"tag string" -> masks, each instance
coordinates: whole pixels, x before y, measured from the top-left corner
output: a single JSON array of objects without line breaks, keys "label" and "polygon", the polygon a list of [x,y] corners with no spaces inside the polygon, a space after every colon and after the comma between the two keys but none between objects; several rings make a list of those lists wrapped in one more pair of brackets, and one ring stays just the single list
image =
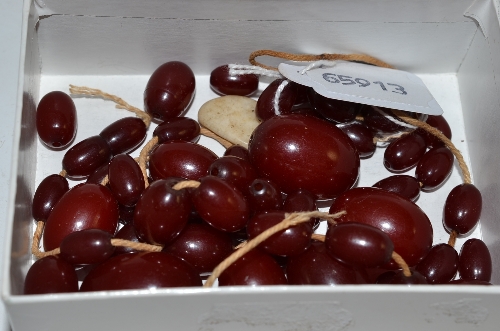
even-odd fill
[{"label": "tag string", "polygon": [[261,67],[270,70],[278,71],[278,69],[274,67],[265,65],[256,61],[256,58],[260,56],[267,56],[284,59],[285,60],[301,62],[310,62],[322,60],[326,60],[331,61],[340,60],[365,63],[381,67],[393,69],[394,67],[378,59],[368,55],[360,54],[344,54],[326,53],[317,55],[311,54],[296,54],[271,50],[258,50],[251,53],[249,57],[249,61],[252,65]]}]

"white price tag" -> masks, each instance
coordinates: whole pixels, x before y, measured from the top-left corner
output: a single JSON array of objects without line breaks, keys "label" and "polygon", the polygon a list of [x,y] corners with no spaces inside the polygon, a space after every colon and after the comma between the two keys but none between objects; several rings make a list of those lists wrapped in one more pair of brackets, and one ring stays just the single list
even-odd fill
[{"label": "white price tag", "polygon": [[280,73],[291,81],[311,87],[318,93],[329,98],[377,106],[433,115],[441,115],[443,111],[420,78],[413,74],[403,71],[350,62],[337,61],[331,66],[322,66],[303,71],[307,67],[281,63],[278,68]]}]

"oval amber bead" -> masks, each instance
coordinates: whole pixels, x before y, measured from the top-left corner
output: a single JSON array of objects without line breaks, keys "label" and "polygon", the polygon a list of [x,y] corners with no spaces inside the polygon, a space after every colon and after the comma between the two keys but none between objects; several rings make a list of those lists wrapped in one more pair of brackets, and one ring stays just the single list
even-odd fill
[{"label": "oval amber bead", "polygon": [[230,73],[228,65],[224,65],[216,68],[211,72],[210,79],[210,87],[217,93],[221,95],[232,95],[249,96],[258,90],[259,78],[256,74],[246,74],[230,75]]},{"label": "oval amber bead", "polygon": [[447,179],[450,175],[453,167],[454,157],[451,151],[446,147],[437,147],[431,149],[424,154],[417,165],[415,172],[415,176],[421,184],[421,190],[426,191],[431,191],[440,187]]},{"label": "oval amber bead", "polygon": [[482,205],[482,197],[480,191],[472,184],[465,183],[457,186],[449,193],[445,203],[443,215],[443,225],[448,232],[456,231],[460,235],[468,235],[475,228],[479,221],[481,215]]}]

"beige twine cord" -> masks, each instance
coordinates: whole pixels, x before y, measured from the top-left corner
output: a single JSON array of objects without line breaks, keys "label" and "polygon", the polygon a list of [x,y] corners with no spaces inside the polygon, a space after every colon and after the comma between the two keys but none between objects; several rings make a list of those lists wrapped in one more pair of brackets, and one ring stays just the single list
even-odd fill
[{"label": "beige twine cord", "polygon": [[227,140],[219,136],[212,131],[204,127],[200,127],[200,134],[213,139],[217,141],[226,148],[228,148],[234,145],[234,144]]}]

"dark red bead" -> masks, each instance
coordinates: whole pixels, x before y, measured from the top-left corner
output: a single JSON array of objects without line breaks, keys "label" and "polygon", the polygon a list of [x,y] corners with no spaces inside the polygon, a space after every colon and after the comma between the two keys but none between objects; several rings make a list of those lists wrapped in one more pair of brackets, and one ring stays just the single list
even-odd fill
[{"label": "dark red bead", "polygon": [[57,256],[47,256],[36,261],[27,272],[24,284],[24,294],[48,294],[55,293],[78,292],[78,278],[73,266],[59,257]]},{"label": "dark red bead", "polygon": [[387,234],[375,227],[365,224],[353,222],[347,222],[329,226],[325,238],[325,245],[329,254],[340,261],[355,267],[361,267],[368,268],[381,266],[386,263],[391,259],[395,247]]},{"label": "dark red bead", "polygon": [[[122,239],[138,243],[141,242],[145,242],[138,238],[134,227],[132,223],[127,223],[129,224],[125,224],[119,231],[118,230],[114,237],[116,239]],[[139,251],[129,247],[121,246],[116,246],[115,248],[114,255],[116,255],[134,252],[141,252]]]},{"label": "dark red bead", "polygon": [[179,177],[194,180],[198,180],[202,177],[208,175],[208,170],[213,161],[217,160],[217,155],[210,150],[200,145],[186,142],[169,142],[160,145],[154,149],[150,156],[149,165],[150,174],[154,180],[163,179],[170,177]]},{"label": "dark red bead", "polygon": [[467,281],[475,280],[488,282],[491,280],[492,270],[492,262],[491,255],[488,248],[482,240],[478,239],[468,239],[463,245],[459,257],[459,270],[460,278]]},{"label": "dark red bead", "polygon": [[208,223],[217,229],[228,232],[234,232],[240,230],[245,227],[249,218],[250,211],[247,202],[242,194],[233,186],[221,179],[213,176],[208,176],[200,179],[200,185],[193,193],[191,199],[195,208],[201,217]]},{"label": "dark red bead", "polygon": [[374,154],[376,149],[376,145],[374,141],[374,135],[372,131],[365,125],[356,121],[351,123],[343,124],[338,126],[351,140],[358,153],[361,158],[369,158]]},{"label": "dark red bead", "polygon": [[420,186],[416,178],[412,176],[404,175],[394,175],[381,180],[373,185],[372,187],[383,189],[387,191],[395,193],[401,196],[414,202],[417,200],[420,194]]},{"label": "dark red bead", "polygon": [[45,221],[49,216],[53,208],[64,194],[69,190],[69,185],[67,179],[57,174],[54,174],[47,177],[40,183],[35,192],[32,205],[32,214],[35,221]]},{"label": "dark red bead", "polygon": [[[339,223],[348,222],[357,222],[367,224],[375,227],[388,234],[394,245],[394,251],[401,255],[409,266],[414,266],[425,256],[431,247],[433,239],[433,230],[430,221],[425,213],[414,203],[394,193],[375,188],[365,187],[351,189],[336,199],[330,209],[330,213],[337,213],[343,211],[347,212],[335,220]],[[391,260],[388,264],[383,266],[385,269],[394,269],[398,268],[397,264]]]},{"label": "dark red bead", "polygon": [[443,225],[448,232],[456,231],[458,235],[466,236],[467,235],[474,230],[480,219],[482,207],[482,197],[480,191],[472,184],[464,183],[453,188],[446,200],[443,215]]},{"label": "dark red bead", "polygon": [[[282,210],[289,213],[298,212],[317,211],[316,198],[313,194],[306,190],[298,190],[300,191],[293,192],[287,195],[283,203]],[[310,223],[314,230],[319,226],[320,222],[319,218],[312,218]]]},{"label": "dark red bead", "polygon": [[225,153],[224,151],[224,156],[235,156],[243,159],[247,161],[249,161],[249,154],[248,149],[242,146],[238,145],[234,145],[226,149]]},{"label": "dark red bead", "polygon": [[364,105],[346,101],[335,99],[328,98],[321,95],[317,93],[312,90],[309,95],[309,100],[316,112],[326,119],[335,123],[346,123],[354,120],[356,116]]},{"label": "dark red bead", "polygon": [[119,203],[125,206],[133,206],[136,204],[145,188],[144,176],[137,162],[130,156],[126,154],[116,155],[109,163],[109,174],[108,176],[110,188]]},{"label": "dark red bead", "polygon": [[115,155],[123,153],[128,153],[134,150],[144,142],[147,130],[145,123],[140,118],[134,117],[126,117],[116,121],[103,129],[99,135],[106,141],[111,151],[112,155]]},{"label": "dark red bead", "polygon": [[[260,244],[260,247],[270,254],[282,256],[293,256],[302,253],[310,244],[313,231],[310,222],[305,222],[278,232],[268,238]],[[266,230],[282,222],[285,218],[285,212],[277,211],[268,211],[270,212],[260,213],[254,216],[247,224],[247,231],[250,241]]]},{"label": "dark red bead", "polygon": [[60,248],[60,257],[66,261],[74,265],[83,265],[102,263],[113,255],[115,248],[111,243],[112,234],[98,229],[88,229],[71,233],[62,240]]},{"label": "dark red bead", "polygon": [[54,91],[45,95],[40,101],[37,108],[36,117],[36,126],[39,137],[43,144],[52,149],[58,150],[66,148],[75,139],[77,128],[77,119],[76,108],[73,101],[70,96],[60,91]]},{"label": "dark red bead", "polygon": [[74,187],[64,194],[54,208],[46,222],[43,238],[43,245],[46,252],[59,247],[63,239],[71,233],[91,228],[100,229],[114,235],[118,224],[118,204],[116,200],[109,189],[103,186],[94,184],[81,184]]},{"label": "dark red bead", "polygon": [[405,276],[402,270],[397,270],[392,278],[389,284],[406,285],[410,286],[415,285],[424,285],[428,284],[426,278],[417,271],[413,270],[411,272],[411,276]]},{"label": "dark red bead", "polygon": [[[452,135],[451,129],[448,123],[445,118],[441,115],[428,115],[426,123],[440,131],[449,139],[451,139]],[[440,139],[423,129],[419,128],[417,131],[420,135],[422,135],[425,140],[428,147],[430,148],[443,146],[444,144]]]},{"label": "dark red bead", "polygon": [[251,162],[260,174],[274,182],[286,193],[294,192],[300,189],[308,190],[320,199],[334,198],[352,187],[358,178],[360,160],[356,150],[347,136],[333,124],[317,118],[296,114],[276,116],[261,123],[255,130],[249,142],[249,150]]},{"label": "dark red bead", "polygon": [[223,65],[216,68],[211,72],[210,79],[210,87],[217,93],[221,95],[233,95],[248,96],[254,93],[258,89],[259,77],[254,74],[244,74],[230,75],[228,65]]},{"label": "dark red bead", "polygon": [[421,188],[422,191],[431,191],[440,187],[447,180],[451,173],[454,161],[454,157],[451,151],[446,147],[437,147],[429,150],[423,155],[418,164],[415,172],[415,176],[422,185]]},{"label": "dark red bead", "polygon": [[272,285],[283,285],[287,284],[287,280],[283,271],[279,264],[269,255],[263,252],[259,249],[253,249],[245,254],[226,269],[218,278],[219,286],[230,286],[247,285],[251,286]]},{"label": "dark red bead", "polygon": [[105,178],[108,174],[109,166],[109,162],[105,163],[105,164],[98,168],[87,177],[86,182],[86,183],[97,184],[101,184]]},{"label": "dark red bead", "polygon": [[291,113],[292,107],[294,105],[297,91],[296,86],[286,79],[276,79],[266,87],[258,98],[255,110],[255,114],[259,120],[263,121],[277,115],[287,114]]},{"label": "dark red bead", "polygon": [[181,259],[170,254],[161,252],[144,252],[140,253],[132,253],[119,255],[112,258],[99,265],[90,272],[82,283],[80,290],[84,292],[135,289],[153,289],[173,287],[184,287],[201,286],[202,282],[200,276],[193,267]]},{"label": "dark red bead", "polygon": [[165,142],[179,140],[188,142],[197,143],[200,137],[200,126],[197,121],[187,117],[176,117],[174,118],[166,119],[156,127],[152,135],[158,137],[158,143],[161,144]]},{"label": "dark red bead", "polygon": [[176,61],[172,61],[163,64],[154,71],[147,84],[144,93],[144,107],[146,112],[152,116],[155,120],[162,121],[171,118],[181,116],[188,108],[194,96],[195,88],[195,76],[189,66],[182,62]]},{"label": "dark red bead", "polygon": [[429,284],[443,284],[448,282],[454,278],[458,270],[459,256],[455,249],[449,245],[444,243],[433,246],[423,260],[416,265],[415,270],[424,276]]},{"label": "dark red bead", "polygon": [[391,142],[387,147],[384,153],[384,165],[390,172],[405,172],[416,166],[419,161],[426,152],[426,145],[424,140],[419,134],[411,133],[403,136]]},{"label": "dark red bead", "polygon": [[257,178],[251,182],[248,188],[248,192],[247,199],[249,203],[251,211],[254,213],[261,213],[259,212],[278,210],[282,209],[283,200],[280,188],[273,182],[267,179]]},{"label": "dark red bead", "polygon": [[197,224],[188,224],[185,228],[173,242],[164,247],[163,251],[174,255],[183,259],[192,265],[200,273],[206,273],[210,272],[220,263],[233,252],[232,241],[230,236],[226,233],[219,231],[204,223]]},{"label": "dark red bead", "polygon": [[254,168],[248,160],[244,160],[238,157],[232,156],[225,156],[215,160],[210,166],[208,170],[208,174],[222,179],[234,186],[242,193],[246,194],[251,183],[257,178],[257,174]]},{"label": "dark red bead", "polygon": [[77,179],[82,179],[87,177],[94,172],[100,167],[109,162],[112,156],[112,153],[107,143],[101,136],[97,135],[88,138],[78,143],[68,150],[64,156],[62,162],[62,166],[70,178]]},{"label": "dark red bead", "polygon": [[405,130],[405,127],[397,124],[398,120],[392,121],[383,114],[375,110],[374,108],[377,108],[389,116],[394,119],[395,118],[392,114],[391,110],[386,108],[373,106],[371,107],[364,107],[363,110],[364,116],[363,123],[375,132],[380,133],[393,133]]},{"label": "dark red bead", "polygon": [[191,204],[187,190],[174,190],[168,180],[157,180],[145,189],[136,206],[133,223],[137,234],[139,238],[151,244],[164,245],[172,241],[184,228],[188,221],[191,209]]}]

